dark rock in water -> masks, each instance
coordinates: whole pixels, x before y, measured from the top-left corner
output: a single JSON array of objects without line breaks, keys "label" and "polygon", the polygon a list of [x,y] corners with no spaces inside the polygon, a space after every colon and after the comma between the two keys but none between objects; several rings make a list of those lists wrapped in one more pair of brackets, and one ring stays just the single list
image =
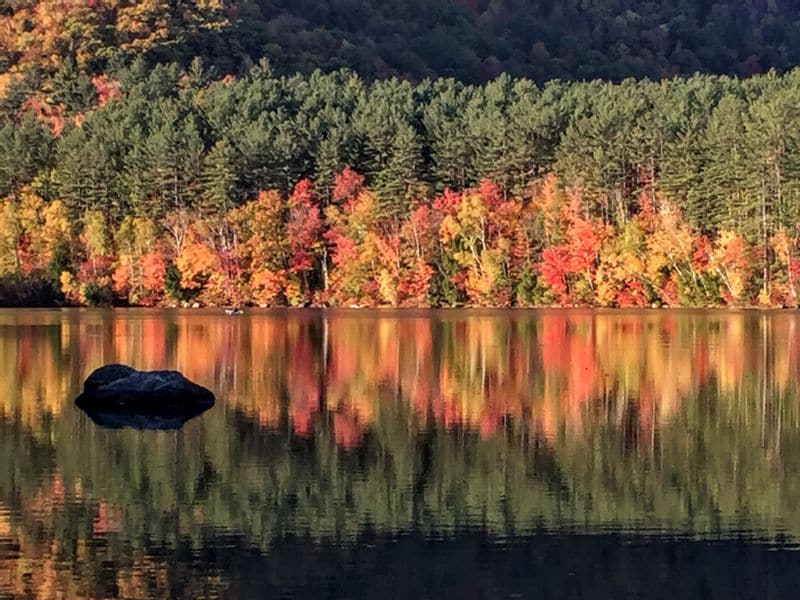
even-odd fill
[{"label": "dark rock in water", "polygon": [[97,389],[102,386],[129,376],[137,372],[136,370],[128,366],[120,364],[110,364],[99,368],[92,372],[87,378],[84,383],[84,391]]},{"label": "dark rock in water", "polygon": [[215,400],[211,391],[187,379],[177,371],[139,371],[123,365],[113,364],[96,369],[85,381],[83,393],[76,399],[76,405],[89,415],[99,425],[113,428],[130,427],[138,429],[178,429],[187,421],[213,406]]}]

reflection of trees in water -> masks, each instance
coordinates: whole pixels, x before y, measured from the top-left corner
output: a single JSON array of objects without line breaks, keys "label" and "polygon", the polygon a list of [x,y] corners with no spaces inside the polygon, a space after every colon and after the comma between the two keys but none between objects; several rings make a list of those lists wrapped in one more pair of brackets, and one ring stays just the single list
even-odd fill
[{"label": "reflection of trees in water", "polygon": [[[734,528],[758,530],[772,537],[782,528],[797,537],[798,437],[793,320],[782,315],[646,313],[629,315],[557,312],[509,317],[441,312],[432,320],[414,315],[388,319],[334,316],[327,321],[327,345],[319,313],[298,313],[299,317],[215,320],[183,315],[153,319],[56,320],[51,327],[0,328],[4,375],[0,428],[0,468],[0,572],[9,568],[22,586],[26,569],[39,587],[54,581],[82,581],[83,593],[138,595],[137,588],[157,594],[189,578],[209,592],[220,582],[192,570],[192,554],[229,540],[267,551],[286,538],[346,541],[372,530],[386,536],[410,531],[447,537],[474,527],[493,537],[512,536],[539,529],[587,531],[657,529],[709,536]],[[149,368],[175,365],[220,394],[221,406],[177,433],[99,430],[73,410],[68,401],[88,370],[115,359]],[[102,591],[115,576],[119,588]]]}]

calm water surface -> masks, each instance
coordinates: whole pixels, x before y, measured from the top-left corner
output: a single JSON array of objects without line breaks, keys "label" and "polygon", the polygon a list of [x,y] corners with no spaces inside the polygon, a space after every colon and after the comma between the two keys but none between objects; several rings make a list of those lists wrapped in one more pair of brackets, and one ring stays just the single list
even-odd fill
[{"label": "calm water surface", "polygon": [[[800,590],[800,314],[748,312],[434,311],[420,312],[256,311],[234,318],[212,311],[26,311],[0,311],[0,597],[242,598],[257,597],[617,597],[787,598]],[[111,361],[146,369],[176,368],[216,393],[217,405],[176,432],[102,429],[72,404],[88,372]]]}]

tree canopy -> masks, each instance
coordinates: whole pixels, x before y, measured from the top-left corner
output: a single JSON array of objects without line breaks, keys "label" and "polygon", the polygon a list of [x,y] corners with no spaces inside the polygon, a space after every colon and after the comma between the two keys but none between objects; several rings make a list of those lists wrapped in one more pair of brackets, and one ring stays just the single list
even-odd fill
[{"label": "tree canopy", "polygon": [[186,67],[196,55],[227,73],[236,73],[267,56],[283,74],[352,68],[368,79],[398,76],[418,80],[428,77],[452,77],[471,83],[484,82],[504,72],[542,82],[552,78],[621,80],[626,77],[659,78],[700,72],[748,75],[770,69],[787,70],[800,62],[800,9],[792,0],[703,1],[640,2],[632,0],[561,1],[537,0],[206,0],[199,2],[156,0],[99,0],[87,1],[13,0],[0,9],[0,70],[21,71],[33,66],[49,71],[58,69],[64,56],[73,57],[79,66],[96,74],[138,55],[154,62],[181,61]]}]

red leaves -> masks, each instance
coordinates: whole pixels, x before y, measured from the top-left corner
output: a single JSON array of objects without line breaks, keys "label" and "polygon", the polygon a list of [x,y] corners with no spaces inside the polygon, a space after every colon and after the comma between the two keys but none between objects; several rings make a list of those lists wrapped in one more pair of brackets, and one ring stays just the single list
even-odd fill
[{"label": "red leaves", "polygon": [[702,271],[706,270],[709,264],[712,246],[711,241],[705,235],[695,237],[693,241],[692,267],[698,271]]},{"label": "red leaves", "polygon": [[619,308],[643,308],[648,306],[648,302],[644,287],[641,281],[631,279],[626,281],[624,287],[617,292],[616,297],[616,303]]},{"label": "red leaves", "polygon": [[571,220],[571,227],[568,232],[568,236],[570,240],[570,245],[568,249],[569,255],[569,267],[572,272],[581,272],[593,269],[596,263],[601,243],[600,239],[595,232],[596,225],[588,221],[576,217]]},{"label": "red leaves", "polygon": [[82,235],[74,240],[58,202],[5,203],[0,239],[7,256],[0,268],[26,275],[46,267],[57,246],[41,241],[46,237],[58,238],[75,255],[89,260],[58,275],[63,289],[72,298],[80,298],[80,287],[93,283],[137,305],[164,302],[168,265],[174,264],[181,278],[175,284],[182,296],[207,304],[305,305],[426,307],[431,305],[532,306],[539,304],[628,307],[731,304],[796,305],[800,283],[800,252],[794,232],[778,231],[770,241],[774,257],[769,286],[760,287],[755,266],[764,255],[737,231],[723,231],[713,238],[694,234],[679,212],[666,199],[642,194],[639,214],[616,228],[588,215],[580,194],[560,190],[553,176],[530,188],[531,198],[508,198],[501,188],[488,181],[461,193],[448,190],[429,200],[416,200],[406,215],[387,216],[360,176],[346,167],[335,179],[334,203],[324,208],[309,179],[299,181],[287,199],[275,191],[262,191],[256,199],[215,217],[203,220],[187,209],[157,224],[130,217],[110,236],[103,213],[85,213]]},{"label": "red leaves", "polygon": [[563,246],[546,248],[542,253],[539,271],[542,277],[544,285],[551,289],[559,298],[559,302],[563,304],[566,303],[566,296],[567,290],[566,277],[571,271],[570,265],[571,263],[570,256],[567,248]]},{"label": "red leaves", "polygon": [[400,279],[397,286],[397,290],[399,305],[409,307],[424,307],[428,305],[428,296],[430,285],[434,272],[431,266],[420,260],[416,264],[411,270],[406,270],[400,275]]},{"label": "red leaves", "polygon": [[110,79],[104,74],[93,76],[91,80],[96,92],[97,98],[97,103],[98,107],[103,107],[108,101],[121,95],[120,85],[119,82]]},{"label": "red leaves", "polygon": [[[556,301],[561,305],[585,301],[583,297],[594,286],[594,276],[598,264],[599,254],[605,238],[602,223],[582,218],[578,214],[577,204],[573,203],[563,211],[561,222],[563,243],[545,248],[542,252],[539,270],[543,283],[556,297]],[[577,295],[572,287],[582,287],[581,294]]]},{"label": "red leaves", "polygon": [[491,212],[497,210],[504,201],[504,197],[503,190],[495,183],[486,179],[480,181],[478,188],[478,192],[485,204]]},{"label": "red leaves", "polygon": [[167,263],[162,253],[156,251],[145,254],[139,260],[142,271],[142,287],[151,292],[156,293],[160,292],[164,290]]},{"label": "red leaves", "polygon": [[439,214],[445,216],[453,213],[456,207],[460,204],[462,195],[447,188],[442,195],[434,199],[431,206],[433,213]]},{"label": "red leaves", "polygon": [[312,270],[315,266],[317,252],[320,245],[323,225],[318,199],[314,193],[312,183],[307,178],[298,183],[289,199],[289,218],[285,228],[285,234],[288,239],[290,248],[289,265],[290,272],[297,274]]},{"label": "red leaves", "polygon": [[364,184],[364,177],[346,166],[340,173],[335,176],[332,194],[332,199],[337,202],[344,202],[353,201],[363,188]]}]

